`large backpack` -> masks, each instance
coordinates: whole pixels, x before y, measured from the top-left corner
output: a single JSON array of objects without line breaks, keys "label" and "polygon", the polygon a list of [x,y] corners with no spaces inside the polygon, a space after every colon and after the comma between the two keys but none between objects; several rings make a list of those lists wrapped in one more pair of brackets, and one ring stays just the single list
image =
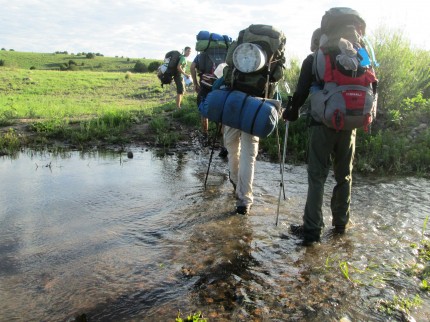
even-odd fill
[{"label": "large backpack", "polygon": [[[224,70],[224,80],[226,85],[233,89],[239,90],[251,95],[259,97],[272,97],[274,92],[275,86],[278,81],[283,78],[285,58],[284,54],[286,38],[283,32],[269,25],[254,24],[239,32],[237,40],[233,42],[228,51],[226,60],[227,66]],[[260,50],[265,58],[261,59],[262,63],[255,71],[245,72],[236,66],[239,60],[246,61],[249,57],[244,54],[242,58],[236,50],[243,49],[246,43],[253,45],[248,45],[249,53],[251,56]],[[241,52],[246,53],[246,48]]]},{"label": "large backpack", "polygon": [[221,64],[225,62],[227,53],[227,48],[210,48],[200,53],[198,65],[200,84],[201,88],[206,89],[204,90],[210,91],[213,83],[218,78],[214,74],[217,67]]},{"label": "large backpack", "polygon": [[177,73],[177,67],[179,63],[181,55],[180,51],[173,50],[166,53],[163,64],[158,68],[158,70],[157,75],[161,82],[161,86],[166,85],[171,83],[174,77]]},{"label": "large backpack", "polygon": [[366,25],[364,21],[354,9],[343,8],[333,8],[326,12],[321,21],[321,31],[320,46],[314,54],[313,72],[318,85],[311,88],[311,114],[313,118],[329,127],[338,130],[350,130],[360,127],[367,131],[369,126],[376,116],[377,100],[377,79],[363,37]]},{"label": "large backpack", "polygon": [[214,74],[214,72],[218,66],[226,61],[227,50],[232,41],[230,36],[224,35],[220,35],[215,33],[211,33],[207,31],[200,31],[196,36],[197,41],[196,44],[196,51],[200,52],[199,59],[197,67],[199,72],[200,86],[203,91],[205,91],[205,96],[211,89],[213,84],[217,78]]}]

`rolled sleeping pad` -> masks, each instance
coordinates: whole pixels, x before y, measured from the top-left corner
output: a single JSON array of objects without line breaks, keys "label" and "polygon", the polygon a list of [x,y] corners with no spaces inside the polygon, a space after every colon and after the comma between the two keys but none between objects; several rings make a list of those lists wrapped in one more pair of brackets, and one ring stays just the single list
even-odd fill
[{"label": "rolled sleeping pad", "polygon": [[199,107],[200,113],[211,121],[229,126],[233,128],[239,129],[247,133],[263,138],[269,136],[275,128],[278,121],[278,114],[277,109],[279,102],[274,100],[268,100],[251,96],[243,92],[235,90],[226,90],[219,89],[211,91],[201,103]]},{"label": "rolled sleeping pad", "polygon": [[209,40],[210,34],[210,32],[208,31],[203,31],[203,30],[199,32],[196,36],[196,40]]},{"label": "rolled sleeping pad", "polygon": [[200,31],[196,36],[196,40],[212,40],[221,41],[225,41],[225,36],[219,34],[213,33],[208,32],[210,31]]},{"label": "rolled sleeping pad", "polygon": [[199,51],[204,51],[210,48],[226,48],[228,47],[224,40],[223,41],[205,40],[198,40],[196,43],[195,50],[201,52]]}]

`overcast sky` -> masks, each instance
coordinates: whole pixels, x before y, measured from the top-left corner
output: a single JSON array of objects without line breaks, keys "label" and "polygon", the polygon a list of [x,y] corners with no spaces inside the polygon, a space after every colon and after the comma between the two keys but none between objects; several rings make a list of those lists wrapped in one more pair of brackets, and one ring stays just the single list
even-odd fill
[{"label": "overcast sky", "polygon": [[[344,6],[358,10],[366,20],[368,33],[372,33],[376,28],[384,26],[392,30],[401,30],[414,46],[425,49],[430,49],[428,29],[428,7],[425,0],[392,1],[382,0],[341,1],[335,0],[194,0],[184,1],[162,0],[94,0],[90,1],[74,0],[0,0],[0,48],[12,49],[16,51],[49,53],[57,51],[66,51],[70,53],[87,52],[101,53],[106,56],[121,56],[133,58],[152,58],[161,59],[167,51],[174,49],[179,50],[186,46],[195,47],[196,36],[199,31],[204,30],[229,36],[235,39],[240,31],[252,24],[270,24],[285,32],[287,40],[286,48],[288,60],[293,57],[303,59],[308,54],[311,34],[319,25],[322,15],[331,7]],[[193,51],[190,60],[196,55]]]}]

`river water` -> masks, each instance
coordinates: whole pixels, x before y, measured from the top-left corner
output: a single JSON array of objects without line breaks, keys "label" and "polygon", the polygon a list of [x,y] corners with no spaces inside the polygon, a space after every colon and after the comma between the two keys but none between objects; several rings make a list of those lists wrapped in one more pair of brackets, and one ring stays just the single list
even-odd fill
[{"label": "river water", "polygon": [[[275,226],[281,177],[279,164],[257,161],[254,186],[255,203],[249,216],[233,214],[235,199],[228,179],[227,164],[215,152],[205,190],[204,183],[209,158],[207,150],[161,157],[149,150],[134,148],[134,158],[128,158],[126,153],[88,153],[70,152],[59,154],[25,151],[12,158],[3,156],[0,161],[0,321],[74,321],[76,317],[85,317],[90,321],[174,321],[178,314],[183,318],[192,313],[201,312],[208,321],[340,321],[400,321],[413,318],[418,321],[430,321],[430,293],[420,289],[421,277],[413,272],[424,267],[419,263],[417,249],[411,246],[430,236],[424,223],[430,212],[430,180],[415,178],[372,178],[354,177],[351,226],[344,236],[332,236],[329,199],[334,182],[330,175],[327,184],[324,213],[326,226],[321,244],[306,248],[298,245],[298,240],[288,232],[288,224],[301,222],[307,187],[306,166],[285,166],[285,201],[281,190],[279,224]],[[410,316],[399,310],[383,311],[395,299],[411,300],[419,296],[421,303],[410,308]]]}]

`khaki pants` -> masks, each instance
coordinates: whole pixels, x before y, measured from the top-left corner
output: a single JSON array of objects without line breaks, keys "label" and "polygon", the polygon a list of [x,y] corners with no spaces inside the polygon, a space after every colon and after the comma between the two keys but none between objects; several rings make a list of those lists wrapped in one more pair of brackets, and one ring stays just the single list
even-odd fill
[{"label": "khaki pants", "polygon": [[329,172],[330,160],[332,160],[334,173],[336,184],[333,190],[331,201],[332,225],[345,225],[349,222],[351,194],[353,161],[355,150],[356,130],[338,132],[323,125],[310,126],[308,165],[308,191],[306,204],[303,218],[304,222],[304,237],[310,239],[320,236],[322,230],[324,226],[322,208],[323,203],[324,187]]},{"label": "khaki pants", "polygon": [[228,152],[228,162],[230,174],[230,179],[236,187],[237,206],[251,206],[253,202],[253,185],[255,161],[258,153],[259,138],[243,131],[226,126],[224,126],[224,144]]}]

